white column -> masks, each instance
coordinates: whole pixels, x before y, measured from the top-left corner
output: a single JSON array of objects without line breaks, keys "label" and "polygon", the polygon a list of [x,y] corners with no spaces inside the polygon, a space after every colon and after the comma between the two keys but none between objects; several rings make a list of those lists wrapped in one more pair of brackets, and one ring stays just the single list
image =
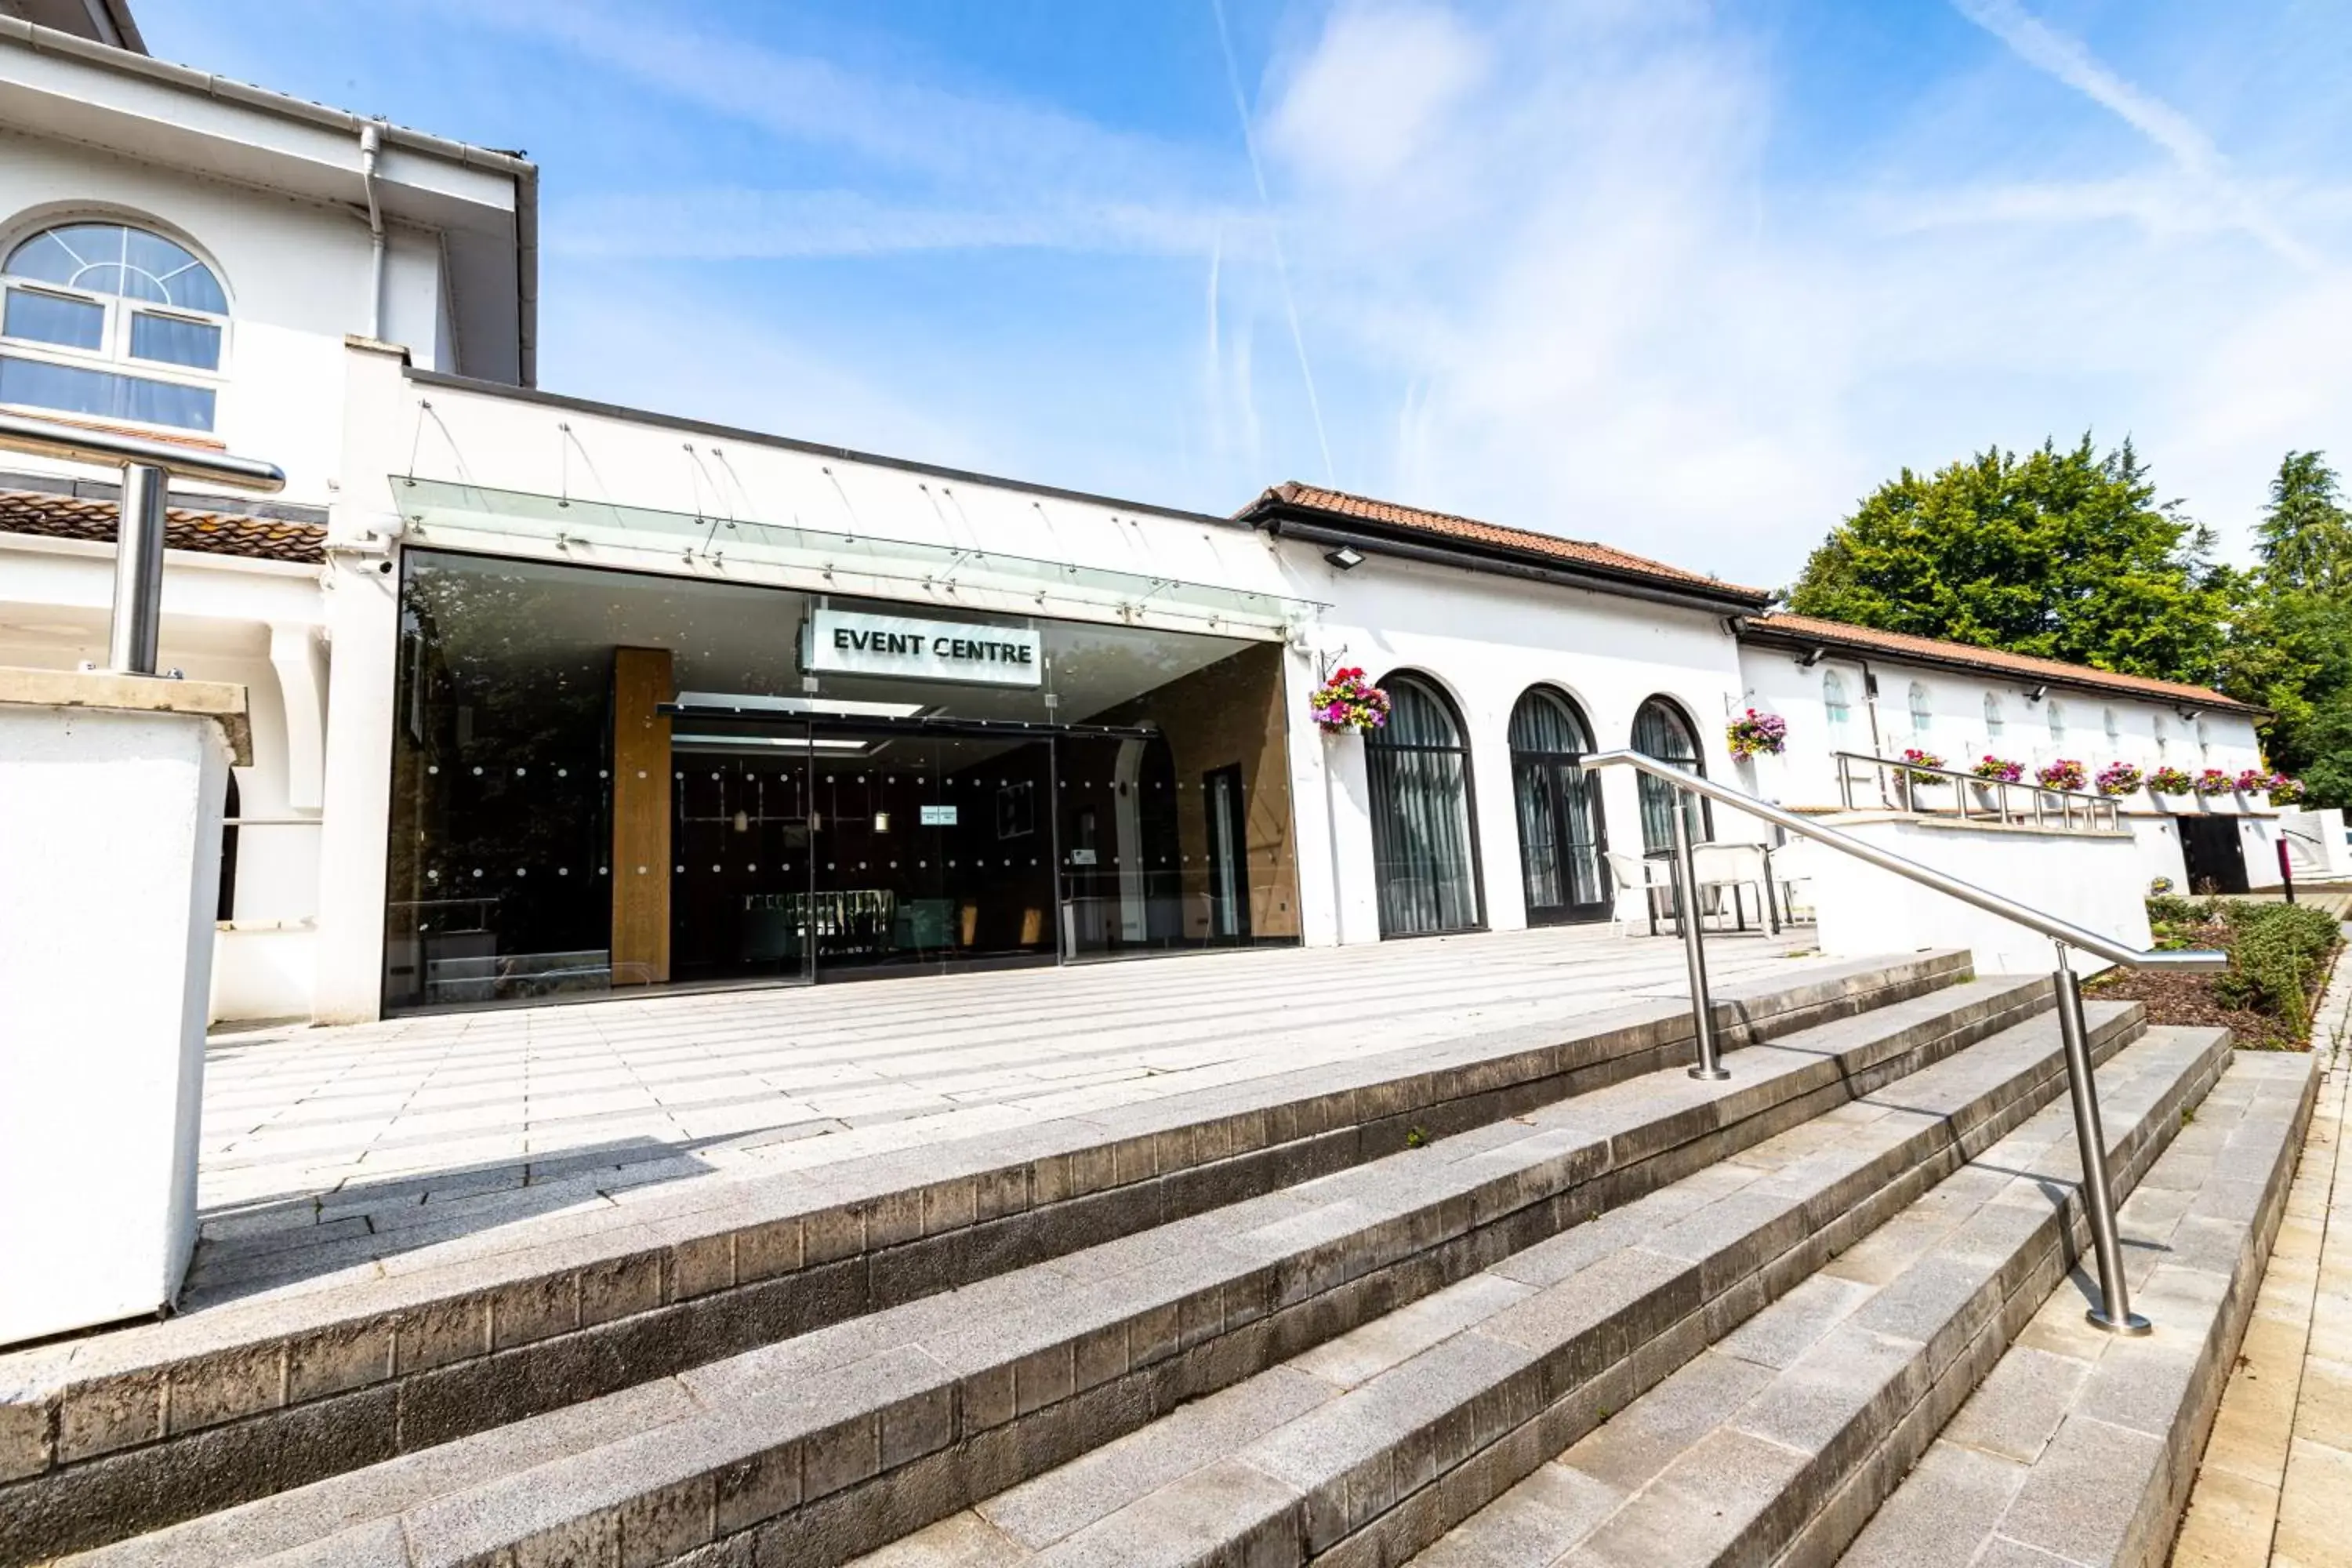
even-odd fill
[{"label": "white column", "polygon": [[329,647],[314,1017],[322,1022],[368,1021],[381,1012],[389,798],[398,634],[399,570],[394,545],[401,526],[393,475],[406,462],[405,437],[415,416],[400,351],[352,339],[347,345],[346,429],[340,496],[331,511],[326,626]]}]

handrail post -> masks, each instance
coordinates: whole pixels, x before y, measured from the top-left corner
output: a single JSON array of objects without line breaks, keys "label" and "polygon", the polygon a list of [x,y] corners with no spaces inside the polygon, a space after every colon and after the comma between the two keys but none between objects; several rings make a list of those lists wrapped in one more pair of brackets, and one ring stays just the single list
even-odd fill
[{"label": "handrail post", "polygon": [[1687,1070],[1693,1079],[1709,1081],[1726,1080],[1731,1075],[1719,1064],[1699,919],[1695,857],[1687,818],[1689,796],[1677,786],[1671,793],[1674,876],[1691,994],[1697,1063]]},{"label": "handrail post", "polygon": [[2151,1332],[2149,1321],[2131,1312],[2087,1037],[2087,1031],[2078,978],[2072,969],[2066,943],[2057,941],[2054,980],[2059,1021],[2082,1170],[2081,1191],[2087,1213],[2100,1280],[2101,1303],[2086,1310],[2085,1319],[2096,1327],[2120,1334],[2137,1336]]},{"label": "handrail post", "polygon": [[156,674],[165,543],[167,473],[162,467],[129,461],[122,465],[111,619],[109,633],[108,669],[118,673],[151,676]]}]

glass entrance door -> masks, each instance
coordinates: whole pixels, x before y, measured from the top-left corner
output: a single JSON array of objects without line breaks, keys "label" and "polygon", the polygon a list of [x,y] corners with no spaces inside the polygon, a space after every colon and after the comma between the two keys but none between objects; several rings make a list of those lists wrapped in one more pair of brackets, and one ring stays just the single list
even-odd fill
[{"label": "glass entrance door", "polygon": [[1052,799],[1054,752],[1050,738],[1017,741],[897,734],[829,735],[820,730],[811,766],[814,881],[810,893],[811,938],[818,976],[883,967],[942,969],[984,963],[1052,960],[1055,951]]},{"label": "glass entrance door", "polygon": [[814,950],[808,939],[812,832],[810,759],[807,740],[800,738],[745,739],[722,750],[682,749],[674,756],[671,910],[672,976],[680,981],[811,979]]}]

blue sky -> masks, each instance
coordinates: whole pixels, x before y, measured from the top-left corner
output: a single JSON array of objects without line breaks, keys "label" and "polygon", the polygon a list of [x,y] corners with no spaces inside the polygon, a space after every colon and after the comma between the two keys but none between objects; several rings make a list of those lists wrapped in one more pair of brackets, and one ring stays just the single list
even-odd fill
[{"label": "blue sky", "polygon": [[550,389],[1204,510],[1229,511],[1289,477],[1622,546],[1768,587],[1788,582],[1823,531],[1878,479],[1994,445],[2132,436],[2157,479],[2236,551],[2284,450],[2318,446],[2352,461],[2352,12],[2330,0],[1499,0],[1476,5],[1267,0],[924,0],[891,4],[137,0],[155,54],[469,141],[526,151],[542,165],[541,384]]}]

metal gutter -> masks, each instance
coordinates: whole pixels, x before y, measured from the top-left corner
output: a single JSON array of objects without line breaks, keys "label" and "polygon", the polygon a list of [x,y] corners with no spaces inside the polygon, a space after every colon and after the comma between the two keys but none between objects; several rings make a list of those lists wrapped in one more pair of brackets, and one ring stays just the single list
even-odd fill
[{"label": "metal gutter", "polygon": [[1725,616],[1752,614],[1765,602],[1748,595],[1710,595],[1695,585],[1684,590],[1630,574],[1620,575],[1600,568],[1530,562],[1510,555],[1399,539],[1384,531],[1305,520],[1277,512],[1258,515],[1252,523],[1273,536],[1328,547],[1349,546],[1370,554],[1382,554],[1426,563],[1666,605]]}]

